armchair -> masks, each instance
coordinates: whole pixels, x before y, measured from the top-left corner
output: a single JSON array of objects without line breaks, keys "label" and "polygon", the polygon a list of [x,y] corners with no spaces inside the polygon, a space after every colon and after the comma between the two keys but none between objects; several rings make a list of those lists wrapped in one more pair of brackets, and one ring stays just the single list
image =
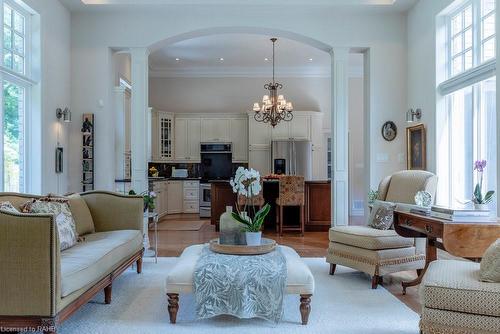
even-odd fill
[{"label": "armchair", "polygon": [[[333,275],[337,264],[350,267],[366,273],[372,276],[372,289],[376,289],[381,282],[383,275],[396,272],[410,270],[421,270],[425,265],[425,239],[404,238],[398,235],[393,229],[385,230],[380,230],[367,226],[336,226],[329,229],[329,247],[327,251],[326,260],[330,265],[330,275]],[[417,191],[424,190],[429,192],[434,200],[437,184],[437,176],[427,171],[406,170],[398,172],[383,179],[380,183],[378,189],[378,199],[398,203],[414,204],[414,197]]]}]

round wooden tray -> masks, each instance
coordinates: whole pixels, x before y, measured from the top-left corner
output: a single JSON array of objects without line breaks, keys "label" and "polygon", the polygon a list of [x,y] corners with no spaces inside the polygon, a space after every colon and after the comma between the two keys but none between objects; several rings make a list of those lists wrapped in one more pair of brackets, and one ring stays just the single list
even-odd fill
[{"label": "round wooden tray", "polygon": [[272,251],[276,248],[277,244],[275,240],[264,238],[261,239],[261,245],[257,246],[237,245],[229,245],[219,244],[219,238],[210,241],[210,249],[215,252],[224,254],[235,255],[259,255],[268,253]]}]

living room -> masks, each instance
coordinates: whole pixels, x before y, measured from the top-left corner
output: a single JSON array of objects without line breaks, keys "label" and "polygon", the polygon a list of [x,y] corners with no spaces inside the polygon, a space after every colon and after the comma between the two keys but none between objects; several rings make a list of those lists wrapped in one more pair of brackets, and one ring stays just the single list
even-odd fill
[{"label": "living room", "polygon": [[190,333],[233,332],[392,333],[500,333],[500,247],[498,155],[497,83],[496,0],[331,0],[255,2],[216,0],[0,0],[4,20],[1,74],[3,81],[0,192],[0,253],[4,269],[0,275],[0,332],[35,331],[50,333],[168,332]]}]

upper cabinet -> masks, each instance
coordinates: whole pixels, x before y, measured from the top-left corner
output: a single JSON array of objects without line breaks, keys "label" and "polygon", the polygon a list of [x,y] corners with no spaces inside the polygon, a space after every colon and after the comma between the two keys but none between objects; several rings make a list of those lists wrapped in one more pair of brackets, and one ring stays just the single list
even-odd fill
[{"label": "upper cabinet", "polygon": [[229,129],[230,135],[230,141],[232,144],[232,152],[233,150],[232,158],[233,162],[248,162],[248,120],[245,118],[236,118],[230,120],[230,125]]},{"label": "upper cabinet", "polygon": [[153,161],[172,161],[174,157],[174,115],[171,113],[160,111],[152,111],[151,118],[151,155]]},{"label": "upper cabinet", "polygon": [[311,140],[311,115],[294,115],[292,121],[283,121],[276,125],[276,127],[272,129],[272,140]]},{"label": "upper cabinet", "polygon": [[201,120],[198,118],[188,118],[176,117],[175,122],[175,160],[179,162],[200,162],[200,142]]},{"label": "upper cabinet", "polygon": [[272,127],[269,124],[255,121],[254,117],[252,112],[248,117],[249,139],[249,145],[270,145],[271,131]]},{"label": "upper cabinet", "polygon": [[201,142],[230,142],[230,124],[231,118],[203,118],[203,126],[201,130]]}]

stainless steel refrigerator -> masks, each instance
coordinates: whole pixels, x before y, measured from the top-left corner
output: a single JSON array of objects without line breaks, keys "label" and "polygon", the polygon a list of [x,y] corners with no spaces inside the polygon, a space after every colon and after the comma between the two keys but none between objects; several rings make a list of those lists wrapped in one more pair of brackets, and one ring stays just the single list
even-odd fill
[{"label": "stainless steel refrigerator", "polygon": [[272,167],[273,173],[280,174],[295,175],[304,176],[305,180],[312,180],[312,145],[310,141],[303,140],[279,140],[272,142]]}]

